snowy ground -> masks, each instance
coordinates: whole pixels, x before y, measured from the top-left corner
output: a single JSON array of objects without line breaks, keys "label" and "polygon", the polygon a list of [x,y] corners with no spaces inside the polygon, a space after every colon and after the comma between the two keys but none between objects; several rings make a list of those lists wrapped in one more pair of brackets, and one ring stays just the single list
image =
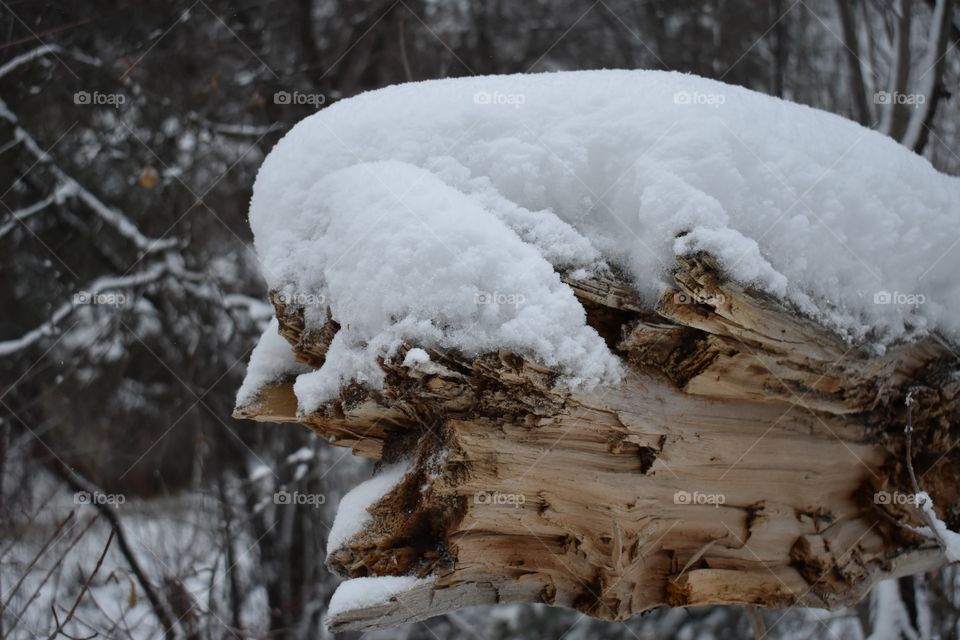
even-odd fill
[{"label": "snowy ground", "polygon": [[[52,479],[39,472],[34,485],[36,512],[24,513],[21,522],[7,524],[15,530],[3,545],[0,573],[6,605],[4,637],[17,638],[47,637],[56,626],[51,610],[56,609],[61,622],[81,592],[109,538],[110,526],[89,503],[76,503],[74,494]],[[144,500],[129,499],[117,506],[132,550],[156,585],[162,584],[161,576],[177,576],[188,595],[183,621],[191,620],[214,637],[227,615],[222,609],[226,564],[217,523],[218,504],[211,498],[194,493],[173,498]],[[114,539],[66,631],[76,637],[86,637],[95,633],[104,638],[154,638],[163,636],[150,604]],[[266,609],[262,593],[253,593],[244,604],[245,627],[255,634],[265,634]],[[249,553],[237,557],[238,570],[249,571],[256,561]],[[247,549],[252,541],[240,541],[238,548]],[[57,526],[72,514],[63,527]]]}]

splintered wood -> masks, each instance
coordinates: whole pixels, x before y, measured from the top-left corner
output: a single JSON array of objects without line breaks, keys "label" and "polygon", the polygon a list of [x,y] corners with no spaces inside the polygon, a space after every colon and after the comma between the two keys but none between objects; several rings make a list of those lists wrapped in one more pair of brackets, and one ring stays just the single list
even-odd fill
[{"label": "splintered wood", "polygon": [[[373,523],[327,557],[328,567],[345,577],[398,575],[437,576],[380,604],[340,612],[330,620],[334,630],[375,628],[422,619],[466,606],[511,602],[537,602],[570,607],[599,618],[622,619],[662,605],[748,604],[769,607],[809,606],[831,608],[854,604],[880,579],[930,570],[946,562],[940,547],[899,524],[922,524],[911,504],[903,450],[904,397],[916,388],[914,465],[944,520],[955,529],[958,523],[957,399],[960,381],[949,373],[956,357],[935,336],[891,351],[881,357],[867,355],[776,300],[725,280],[710,255],[678,258],[675,289],[666,292],[653,311],[641,305],[627,284],[613,277],[568,281],[586,310],[589,322],[623,361],[627,372],[623,384],[586,394],[565,392],[556,387],[557,373],[512,353],[489,353],[473,359],[429,350],[431,363],[402,367],[403,355],[382,363],[388,381],[381,391],[353,385],[320,411],[299,416],[290,380],[265,388],[253,405],[237,408],[237,417],[304,424],[336,446],[350,447],[355,454],[384,461],[411,460],[413,471],[370,510]],[[338,326],[331,318],[319,331],[304,331],[303,310],[275,303],[282,333],[301,361],[319,368]]]}]

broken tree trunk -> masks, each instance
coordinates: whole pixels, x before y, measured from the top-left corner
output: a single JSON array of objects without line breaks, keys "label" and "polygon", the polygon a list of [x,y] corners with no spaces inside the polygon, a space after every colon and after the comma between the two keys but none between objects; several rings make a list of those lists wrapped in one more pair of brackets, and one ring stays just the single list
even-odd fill
[{"label": "broken tree trunk", "polygon": [[[336,446],[351,447],[355,454],[387,462],[410,459],[413,471],[371,508],[372,524],[329,555],[327,565],[343,577],[398,575],[436,576],[382,603],[336,613],[329,622],[334,630],[373,628],[418,620],[466,606],[510,602],[537,602],[570,607],[600,618],[622,619],[662,605],[748,604],[769,607],[809,606],[835,608],[856,603],[878,580],[934,569],[946,561],[940,547],[900,523],[923,524],[905,496],[912,491],[903,456],[904,396],[914,388],[914,467],[946,523],[956,530],[958,522],[956,476],[960,453],[954,449],[960,382],[948,366],[956,357],[934,336],[871,358],[774,299],[726,280],[710,256],[678,258],[676,289],[665,292],[654,312],[641,306],[628,285],[611,278],[568,282],[587,311],[588,321],[623,360],[627,374],[622,385],[585,394],[555,389],[556,373],[512,353],[489,353],[473,359],[430,350],[430,363],[402,367],[403,355],[382,364],[388,383],[380,391],[354,386],[316,413],[298,416],[291,380],[266,387],[253,404],[237,408],[237,417],[304,424]],[[301,361],[318,368],[338,327],[332,319],[319,331],[304,331],[303,310],[276,303],[282,333]]]}]

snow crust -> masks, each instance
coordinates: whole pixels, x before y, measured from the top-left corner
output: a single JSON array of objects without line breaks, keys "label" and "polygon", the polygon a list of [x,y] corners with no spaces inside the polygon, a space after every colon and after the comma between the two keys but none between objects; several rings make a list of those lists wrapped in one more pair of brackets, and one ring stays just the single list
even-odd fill
[{"label": "snow crust", "polygon": [[[889,138],[840,117],[743,89],[689,75],[654,71],[589,71],[451,79],[392,86],[336,103],[296,125],[266,158],[255,185],[249,217],[269,286],[324,297],[341,326],[322,369],[299,377],[295,390],[304,411],[334,397],[344,381],[382,382],[375,358],[396,349],[401,340],[429,348],[459,349],[469,355],[497,348],[513,349],[561,369],[571,387],[615,382],[620,370],[598,334],[586,326],[583,310],[556,272],[586,275],[613,265],[626,272],[651,307],[668,284],[676,255],[709,250],[733,278],[781,298],[851,340],[877,349],[936,330],[955,340],[960,332],[960,247],[955,246],[960,225],[960,184]],[[322,323],[324,310],[316,310],[311,322]]]},{"label": "snow crust", "polygon": [[343,496],[338,506],[334,522],[330,529],[327,542],[327,554],[334,552],[371,522],[373,518],[367,509],[393,489],[409,470],[408,463],[397,463],[383,468],[378,475],[359,484]]},{"label": "snow crust", "polygon": [[343,612],[388,602],[396,595],[424,584],[429,584],[434,581],[435,577],[418,578],[410,576],[381,576],[357,578],[340,583],[332,596],[328,606],[327,615],[327,620]]}]

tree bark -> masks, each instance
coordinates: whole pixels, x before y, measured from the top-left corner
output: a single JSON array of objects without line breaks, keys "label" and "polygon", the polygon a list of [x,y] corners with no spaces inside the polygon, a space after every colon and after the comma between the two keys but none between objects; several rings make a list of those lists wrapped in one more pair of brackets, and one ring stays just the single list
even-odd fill
[{"label": "tree bark", "polygon": [[[958,378],[949,374],[950,348],[935,336],[871,357],[771,297],[727,281],[710,255],[679,258],[674,289],[666,291],[653,311],[643,306],[628,284],[613,277],[568,282],[585,308],[589,322],[623,361],[626,372],[623,384],[589,393],[563,391],[554,371],[510,352],[488,353],[474,359],[430,349],[431,363],[402,367],[403,354],[382,363],[387,382],[381,391],[354,385],[314,414],[298,415],[291,380],[273,384],[235,415],[264,421],[302,423],[334,445],[351,448],[355,454],[388,462],[410,459],[413,471],[370,509],[372,523],[328,557],[327,566],[344,577],[395,575],[436,576],[385,603],[341,612],[328,621],[334,630],[375,628],[417,620],[467,606],[505,602],[538,602],[574,608],[601,619],[624,619],[656,607],[731,604],[770,607],[806,606],[836,608],[856,603],[878,580],[931,570],[946,562],[940,547],[898,523],[922,524],[911,505],[876,497],[910,491],[903,454],[904,397],[913,388],[914,466],[949,526],[956,528],[959,513],[942,510],[958,501],[956,440]],[[320,367],[337,325],[331,318],[320,331],[305,331],[302,310],[276,304],[282,332],[301,361]]]}]

